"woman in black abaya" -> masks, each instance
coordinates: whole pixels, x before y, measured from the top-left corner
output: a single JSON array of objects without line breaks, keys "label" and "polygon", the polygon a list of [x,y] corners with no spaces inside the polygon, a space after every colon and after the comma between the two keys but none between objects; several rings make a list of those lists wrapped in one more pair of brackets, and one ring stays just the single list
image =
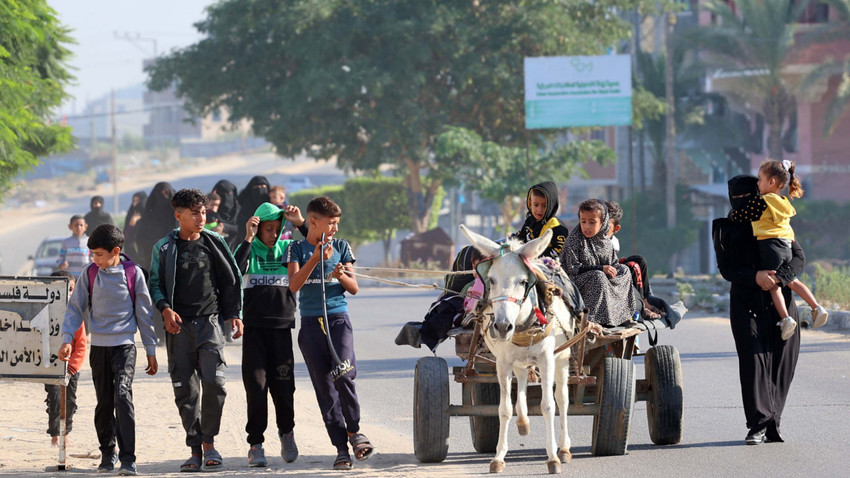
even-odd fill
[{"label": "woman in black abaya", "polygon": [[[715,220],[714,231],[718,267],[724,279],[730,282],[730,322],[739,361],[739,371],[744,409],[748,431],[745,441],[751,446],[767,442],[783,442],[780,432],[781,416],[794,374],[800,347],[800,328],[786,341],[782,340],[777,323],[780,319],[767,291],[777,285],[781,287],[790,316],[799,322],[799,315],[790,290],[784,286],[802,271],[806,258],[796,241],[792,242],[792,259],[789,265],[776,271],[759,270],[758,260],[759,256],[757,243],[750,223],[733,223],[724,218]],[[729,180],[729,198],[733,208],[739,208],[751,197],[758,193],[757,178],[750,176],[737,176]]]},{"label": "woman in black abaya", "polygon": [[171,199],[174,194],[174,188],[167,182],[159,182],[153,188],[146,202],[142,216],[137,223],[135,238],[138,257],[133,257],[134,261],[146,270],[150,270],[152,249],[154,244],[160,239],[166,236],[169,232],[177,227],[177,223],[171,203]]}]

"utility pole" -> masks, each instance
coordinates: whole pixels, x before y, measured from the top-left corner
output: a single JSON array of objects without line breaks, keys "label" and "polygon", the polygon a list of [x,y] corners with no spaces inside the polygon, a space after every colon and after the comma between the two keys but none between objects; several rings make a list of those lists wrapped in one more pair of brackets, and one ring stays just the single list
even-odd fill
[{"label": "utility pole", "polygon": [[[666,169],[666,192],[665,197],[667,205],[667,229],[673,229],[676,225],[676,199],[675,195],[676,177],[676,150],[675,143],[676,139],[675,124],[675,102],[673,84],[674,80],[673,63],[674,48],[673,43],[673,32],[677,18],[675,13],[667,13],[667,29],[665,39],[666,46],[665,65],[665,94],[667,102],[666,131],[667,154]],[[670,257],[670,268],[671,272],[675,270],[676,260],[676,253]]]},{"label": "utility pole", "polygon": [[117,157],[117,136],[115,116],[115,93],[113,88],[111,94],[111,112],[110,116],[111,120],[111,142],[112,180],[114,203],[114,213],[117,217],[119,213],[118,174]]}]

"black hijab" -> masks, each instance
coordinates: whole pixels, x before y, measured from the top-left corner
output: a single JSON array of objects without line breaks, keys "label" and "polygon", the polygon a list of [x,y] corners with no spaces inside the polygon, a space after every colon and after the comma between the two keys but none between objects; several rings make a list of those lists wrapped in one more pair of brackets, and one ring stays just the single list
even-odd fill
[{"label": "black hijab", "polygon": [[213,188],[212,192],[218,194],[221,198],[221,203],[218,210],[219,217],[226,222],[234,222],[238,216],[239,206],[237,199],[237,188],[233,183],[226,179],[222,179],[217,182]]},{"label": "black hijab", "polygon": [[[526,215],[526,221],[530,220],[539,223],[541,227],[555,215],[559,208],[558,190],[556,184],[550,181],[547,181],[536,184],[530,188],[527,194],[526,203],[528,211]],[[531,212],[531,198],[533,190],[541,194],[546,198],[547,204],[546,211],[543,218],[539,221],[535,220]]]},{"label": "black hijab", "polygon": [[125,217],[125,223],[124,221],[125,229],[130,223],[133,215],[138,214],[143,214],[147,198],[147,194],[143,191],[137,191],[133,196],[134,201],[138,197],[138,202],[134,205],[132,201]]},{"label": "black hijab", "polygon": [[[103,210],[103,208],[105,201],[103,197],[98,195],[99,196],[93,196],[90,201],[90,211],[86,214],[84,218],[87,224],[86,234],[90,236],[94,229],[103,224],[114,224],[113,220],[110,214]],[[96,203],[100,203],[100,205],[96,207]]]},{"label": "black hijab", "polygon": [[239,213],[237,217],[237,225],[241,227],[246,223],[260,205],[269,201],[269,182],[265,176],[254,176],[243,189],[239,194],[238,198],[239,208]]},{"label": "black hijab", "polygon": [[753,197],[758,193],[758,185],[757,187],[758,178],[750,175],[739,175],[732,178],[728,181],[728,193],[730,204],[733,209],[738,209],[742,207]]}]

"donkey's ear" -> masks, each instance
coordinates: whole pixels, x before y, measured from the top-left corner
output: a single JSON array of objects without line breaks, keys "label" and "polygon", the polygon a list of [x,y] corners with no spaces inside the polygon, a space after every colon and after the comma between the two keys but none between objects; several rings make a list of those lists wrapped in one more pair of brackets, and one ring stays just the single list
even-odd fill
[{"label": "donkey's ear", "polygon": [[549,229],[540,237],[530,241],[519,248],[516,252],[519,255],[527,259],[535,259],[548,247],[553,233],[551,229]]},{"label": "donkey's ear", "polygon": [[469,239],[470,243],[486,257],[497,256],[500,249],[500,245],[490,239],[476,233],[470,230],[464,225],[459,225],[460,229],[467,238]]}]

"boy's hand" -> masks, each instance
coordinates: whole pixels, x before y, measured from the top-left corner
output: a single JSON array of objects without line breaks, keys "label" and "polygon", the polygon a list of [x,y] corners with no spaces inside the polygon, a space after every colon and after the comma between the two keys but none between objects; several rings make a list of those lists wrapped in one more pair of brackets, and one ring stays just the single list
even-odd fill
[{"label": "boy's hand", "polygon": [[300,227],[305,221],[304,217],[303,217],[299,208],[293,205],[290,205],[283,209],[285,219],[293,223],[295,226]]},{"label": "boy's hand", "polygon": [[613,278],[617,276],[617,269],[610,265],[603,265],[602,268],[603,271],[608,277]]},{"label": "boy's hand", "polygon": [[332,277],[338,280],[345,274],[349,272],[349,268],[343,264],[338,262],[331,274]]},{"label": "boy's hand", "polygon": [[155,375],[158,370],[158,364],[156,356],[147,356],[147,360],[148,364],[145,371],[148,375]]},{"label": "boy's hand", "polygon": [[182,320],[180,316],[174,311],[170,307],[163,310],[162,314],[166,331],[173,334],[179,334],[181,330],[180,324],[182,324]]},{"label": "boy's hand", "polygon": [[243,324],[241,319],[237,318],[229,319],[232,331],[234,331],[233,335],[233,339],[239,339],[243,334]]},{"label": "boy's hand", "polygon": [[333,253],[333,249],[330,244],[331,240],[326,238],[324,241],[319,241],[316,245],[314,251],[314,255],[318,255],[320,249],[324,246],[322,252],[322,256],[324,260],[329,260]]},{"label": "boy's hand", "polygon": [[257,216],[253,216],[246,222],[246,233],[245,240],[248,242],[252,242],[257,233],[258,227],[261,219]]},{"label": "boy's hand", "polygon": [[72,347],[70,343],[63,343],[60,348],[57,354],[59,359],[62,361],[67,362],[69,361],[72,351]]}]

